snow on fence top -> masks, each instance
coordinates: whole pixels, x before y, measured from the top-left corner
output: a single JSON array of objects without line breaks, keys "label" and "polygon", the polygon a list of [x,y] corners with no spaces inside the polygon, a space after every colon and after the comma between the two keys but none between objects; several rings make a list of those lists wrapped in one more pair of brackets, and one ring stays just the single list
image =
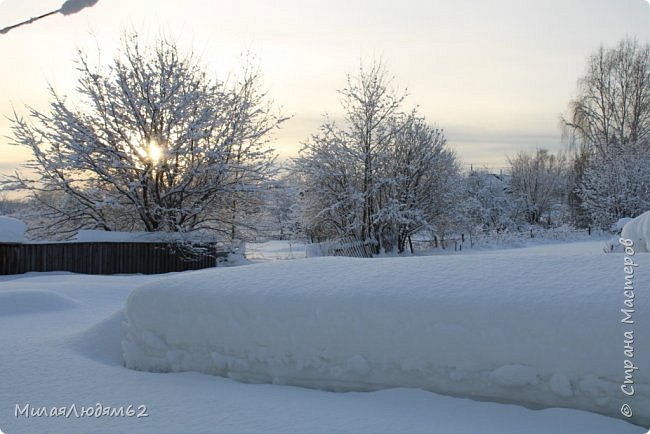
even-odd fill
[{"label": "snow on fence top", "polygon": [[27,228],[25,224],[21,221],[17,219],[9,217],[4,216],[0,216],[0,242],[9,243],[23,243],[25,239],[24,235]]},{"label": "snow on fence top", "polygon": [[634,250],[637,252],[650,252],[650,211],[646,211],[646,212],[626,223],[621,233],[621,238],[633,240],[634,246]]},{"label": "snow on fence top", "polygon": [[200,243],[204,242],[206,243],[213,242],[212,238],[209,240],[205,237],[199,234],[194,234],[174,232],[126,232],[95,230],[80,230],[72,241],[75,242],[125,242],[148,243],[189,242]]},{"label": "snow on fence top", "polygon": [[[626,396],[620,391],[624,359],[620,312],[623,300],[622,256],[600,255],[594,242],[560,248],[556,246],[462,256],[362,259],[331,257],[258,264],[251,266],[199,271],[191,275],[168,277],[134,290],[127,301],[127,339],[122,343],[127,368],[159,372],[190,370],[229,377],[240,381],[295,385],[339,391],[372,390],[390,387],[415,387],[446,394],[539,407],[566,407],[586,410],[617,417]],[[635,372],[634,423],[650,425],[650,365]],[[639,317],[635,327],[635,362],[650,364],[650,323]],[[650,266],[638,268],[637,282],[650,282]],[[650,311],[650,297],[637,297],[637,311]]]}]

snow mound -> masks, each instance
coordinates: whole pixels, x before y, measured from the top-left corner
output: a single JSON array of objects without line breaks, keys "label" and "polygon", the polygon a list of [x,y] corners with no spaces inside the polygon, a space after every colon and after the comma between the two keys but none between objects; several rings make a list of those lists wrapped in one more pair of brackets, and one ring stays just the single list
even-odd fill
[{"label": "snow mound", "polygon": [[620,233],[626,224],[632,220],[634,219],[627,217],[619,219],[616,223],[614,223],[611,227],[611,231],[614,232]]},{"label": "snow mound", "polygon": [[[199,371],[247,382],[294,385],[336,391],[366,391],[394,387],[414,387],[450,395],[525,405],[533,408],[562,407],[581,409],[617,417],[626,396],[620,391],[624,363],[620,311],[623,302],[621,256],[586,253],[558,255],[556,247],[463,256],[361,259],[331,257],[267,263],[228,269],[213,269],[165,278],[134,290],[126,303],[127,336],[123,344],[124,359],[128,368],[157,372]],[[634,423],[650,425],[650,369],[635,370]],[[635,364],[650,367],[650,323],[639,316],[635,324]],[[637,312],[650,312],[650,296],[635,299]],[[639,268],[635,278],[638,283],[650,281],[650,267]]]},{"label": "snow mound", "polygon": [[626,223],[621,233],[621,238],[631,240],[634,242],[633,247],[636,252],[650,252],[650,211],[646,211],[646,212]]},{"label": "snow mound", "polygon": [[25,239],[24,235],[27,228],[25,224],[20,220],[13,218],[4,216],[0,216],[0,242],[15,243],[23,243]]},{"label": "snow mound", "polygon": [[124,331],[123,323],[125,319],[123,311],[119,311],[89,329],[84,331],[70,340],[69,344],[72,349],[79,354],[88,358],[107,365],[123,365],[121,343],[125,336]]},{"label": "snow mound", "polygon": [[25,314],[44,313],[73,308],[78,304],[69,298],[52,291],[30,290],[9,290],[7,291],[0,291],[0,316]]}]

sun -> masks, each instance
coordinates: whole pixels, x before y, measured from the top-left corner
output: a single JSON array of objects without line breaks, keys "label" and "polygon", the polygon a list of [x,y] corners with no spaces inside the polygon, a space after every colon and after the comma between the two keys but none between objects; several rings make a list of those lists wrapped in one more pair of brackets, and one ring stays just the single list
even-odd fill
[{"label": "sun", "polygon": [[151,140],[153,141],[150,141],[147,153],[149,158],[154,162],[157,163],[160,159],[162,156],[162,150],[158,144],[155,140]]},{"label": "sun", "polygon": [[154,163],[158,163],[163,156],[163,150],[156,139],[151,139],[148,141],[142,141],[137,137],[133,136],[130,140],[130,145],[132,150],[136,152],[142,160],[148,160]]}]

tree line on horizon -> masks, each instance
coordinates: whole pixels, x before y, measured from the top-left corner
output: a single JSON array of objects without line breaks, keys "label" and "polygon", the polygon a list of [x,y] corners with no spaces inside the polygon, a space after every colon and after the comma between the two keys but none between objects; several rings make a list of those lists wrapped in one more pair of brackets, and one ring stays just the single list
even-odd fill
[{"label": "tree line on horizon", "polygon": [[484,170],[463,171],[456,155],[447,145],[446,133],[419,113],[417,108],[404,107],[406,92],[398,91],[381,60],[360,67],[356,74],[348,74],[346,87],[339,91],[344,117],[340,122],[325,116],[318,130],[305,140],[297,157],[281,168],[271,147],[272,133],[286,120],[261,89],[259,71],[247,63],[240,74],[223,81],[213,78],[191,53],[183,54],[172,40],[163,38],[145,47],[137,34],[125,34],[119,51],[109,66],[91,65],[86,54],[80,51],[76,66],[82,106],[75,106],[51,87],[49,111],[29,108],[27,118],[13,114],[13,144],[31,149],[32,159],[27,165],[34,175],[18,172],[2,181],[3,189],[26,191],[29,204],[9,210],[28,222],[32,236],[65,239],[81,229],[202,233],[231,242],[263,236],[300,237],[316,241],[352,237],[372,243],[377,250],[405,252],[414,234],[425,232],[443,237],[453,234],[527,230],[532,226],[551,227],[563,225],[609,229],[619,218],[636,216],[650,208],[650,46],[628,38],[611,48],[601,47],[588,58],[584,75],[578,80],[577,93],[561,123],[568,148],[555,154],[542,149],[508,156],[509,172],[497,174]]}]

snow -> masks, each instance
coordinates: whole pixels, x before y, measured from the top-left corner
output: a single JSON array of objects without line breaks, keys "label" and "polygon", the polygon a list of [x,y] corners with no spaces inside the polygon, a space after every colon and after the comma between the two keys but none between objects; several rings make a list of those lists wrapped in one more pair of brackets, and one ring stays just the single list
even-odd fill
[{"label": "snow", "polygon": [[36,291],[25,290],[21,291],[0,291],[0,315],[20,315],[30,313],[42,313],[73,308],[76,303],[72,300],[55,292],[49,291]]},{"label": "snow", "polygon": [[259,243],[251,242],[245,244],[245,255],[247,259],[254,261],[283,260],[304,258],[306,245],[302,242],[290,240],[272,240]]},{"label": "snow", "polygon": [[[0,307],[8,300],[23,296],[21,308],[0,310],[0,329],[10,332],[2,334],[0,357],[0,430],[9,434],[26,432],[77,433],[127,432],[150,433],[173,432],[248,434],[253,433],[354,433],[501,434],[515,433],[546,434],[562,433],[585,434],[642,434],[648,430],[622,420],[566,408],[533,410],[520,406],[455,398],[413,388],[395,388],[366,393],[335,393],[280,385],[239,383],[230,379],[193,372],[160,374],[130,370],[123,366],[121,342],[124,338],[124,306],[133,289],[144,284],[155,286],[165,283],[160,276],[91,276],[66,273],[30,273],[17,276],[0,276]],[[15,417],[15,406],[27,403],[34,408],[60,406],[111,406],[146,405],[149,417],[128,417]],[[583,264],[604,259],[617,263],[621,255],[599,255],[599,242],[514,250],[499,252],[505,264],[524,257],[554,254],[566,258],[569,265]],[[568,370],[555,372],[549,383],[558,394],[578,386],[570,383],[575,373]],[[311,261],[297,260],[220,269],[217,281],[255,267],[269,267]],[[362,374],[372,367],[368,357],[358,354],[347,360],[346,369]],[[517,373],[517,378],[530,379],[526,371],[510,361],[500,365],[503,369],[493,375]],[[459,380],[472,372],[472,361],[465,359],[453,373]],[[591,340],[574,342],[574,352],[581,352],[590,348]],[[470,255],[477,263],[499,255],[489,252]],[[639,371],[648,372],[649,360],[638,352]],[[184,272],[175,275],[190,282],[202,272]],[[361,282],[367,281],[367,271],[358,267],[354,278]],[[442,355],[455,349],[437,346],[428,350]],[[592,360],[580,368],[586,374],[599,364]],[[602,351],[619,353],[619,347],[602,343]],[[460,260],[459,256],[428,258],[432,260]],[[636,411],[642,408],[635,396],[630,402]],[[420,369],[421,362],[411,359],[410,369]],[[599,381],[596,375],[586,376],[585,383]],[[396,259],[379,259],[382,264],[388,264]],[[471,327],[472,318],[467,318],[465,326]],[[648,269],[649,264],[644,262],[638,267]],[[461,323],[447,328],[459,330]],[[580,328],[588,335],[588,324]],[[513,333],[513,347],[526,342],[515,342]],[[320,274],[325,281],[333,276]],[[595,304],[585,300],[588,308]]]},{"label": "snow", "polygon": [[650,252],[650,211],[646,211],[646,212],[626,223],[621,233],[621,238],[633,241],[633,247],[635,252]]},{"label": "snow", "polygon": [[[264,263],[223,270],[203,270],[193,274],[169,277],[133,290],[126,305],[127,338],[122,345],[127,368],[157,372],[199,371],[250,383],[286,384],[335,391],[366,391],[397,387],[414,387],[439,393],[507,403],[516,403],[532,407],[572,407],[618,417],[625,397],[620,390],[624,359],[620,309],[623,305],[623,255],[604,255],[594,242],[455,256],[367,259],[333,257]],[[635,363],[649,367],[635,372],[636,406],[632,421],[650,426],[650,317],[639,314],[650,310],[650,297],[638,296],[634,304],[639,316],[635,324]],[[639,287],[650,280],[650,265],[637,267],[635,278]]]},{"label": "snow", "polygon": [[13,243],[23,243],[25,239],[24,235],[27,228],[25,224],[21,221],[12,217],[0,216],[0,242]]},{"label": "snow", "polygon": [[81,242],[143,242],[162,241],[162,238],[159,233],[153,232],[124,232],[97,230],[80,230],[74,238],[74,241]]},{"label": "snow", "polygon": [[201,238],[201,234],[172,232],[126,232],[98,230],[79,230],[73,241],[80,242],[140,242],[144,243],[149,242],[169,242],[191,240],[200,242],[206,240]]},{"label": "snow", "polygon": [[628,217],[627,217],[619,219],[616,223],[614,223],[611,228],[611,231],[614,232],[620,233],[626,224],[633,219]]}]

